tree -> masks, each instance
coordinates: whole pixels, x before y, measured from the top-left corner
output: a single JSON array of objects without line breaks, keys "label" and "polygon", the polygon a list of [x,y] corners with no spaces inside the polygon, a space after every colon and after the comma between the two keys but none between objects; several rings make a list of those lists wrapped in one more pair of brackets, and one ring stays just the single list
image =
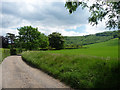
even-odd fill
[{"label": "tree", "polygon": [[39,28],[34,28],[31,26],[23,26],[25,27],[20,27],[22,28],[18,29],[19,33],[18,40],[16,41],[20,42],[21,47],[26,49],[27,50],[38,49],[39,48],[41,44],[43,39],[41,39],[45,36],[41,35],[43,34],[39,32],[38,29]]},{"label": "tree", "polygon": [[22,52],[22,48],[24,47],[25,48],[23,44],[23,42],[21,36],[16,36],[16,38],[14,42],[15,42],[15,47],[19,49],[17,50],[20,52]]},{"label": "tree", "polygon": [[63,37],[60,33],[54,32],[48,36],[49,40],[49,46],[51,46],[53,48],[60,49],[64,48],[64,38]]},{"label": "tree", "polygon": [[48,47],[49,43],[48,38],[46,35],[42,34],[41,33],[41,37],[39,38],[41,38],[40,45],[41,48],[45,48]]},{"label": "tree", "polygon": [[1,44],[0,42],[0,48],[8,48],[8,38],[3,36],[0,36],[0,40]]},{"label": "tree", "polygon": [[89,23],[93,25],[97,25],[99,21],[101,21],[107,17],[108,19],[108,21],[106,21],[106,28],[113,29],[111,28],[116,29],[116,28],[120,29],[120,1],[116,2],[106,2],[106,0],[95,0],[97,1],[93,4],[92,5],[88,5],[88,2],[92,1],[90,0],[86,0],[86,1],[84,0],[80,2],[78,0],[74,0],[72,1],[68,0],[65,5],[65,6],[69,11],[70,14],[74,12],[79,6],[82,6],[83,10],[84,8],[88,8],[91,13],[90,17],[89,18]]},{"label": "tree", "polygon": [[11,48],[9,49],[13,50],[14,46],[15,34],[9,33],[7,33],[6,37],[7,37],[9,42],[11,46]]},{"label": "tree", "polygon": [[15,34],[9,33],[8,32],[6,36],[8,39],[8,41],[11,46],[10,49],[10,54],[12,55],[16,55],[15,42],[14,42],[16,37]]}]

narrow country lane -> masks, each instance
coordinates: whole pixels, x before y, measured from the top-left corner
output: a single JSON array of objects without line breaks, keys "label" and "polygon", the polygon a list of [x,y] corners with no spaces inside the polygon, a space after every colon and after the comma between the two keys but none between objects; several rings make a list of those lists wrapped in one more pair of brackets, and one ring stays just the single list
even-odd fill
[{"label": "narrow country lane", "polygon": [[1,70],[0,72],[2,72],[2,80],[2,84],[0,82],[0,86],[2,85],[2,88],[69,88],[69,87],[65,85],[58,80],[55,79],[43,72],[35,68],[33,68],[26,64],[21,58],[21,56],[10,56],[6,58],[5,59],[0,66],[0,70],[2,67],[2,71]]}]

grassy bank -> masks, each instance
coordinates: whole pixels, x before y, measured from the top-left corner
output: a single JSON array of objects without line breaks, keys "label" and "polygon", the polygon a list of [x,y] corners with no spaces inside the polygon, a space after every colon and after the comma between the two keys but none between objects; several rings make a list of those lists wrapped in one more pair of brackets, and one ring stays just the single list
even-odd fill
[{"label": "grassy bank", "polygon": [[89,48],[79,49],[65,50],[47,51],[34,51],[26,52],[22,53],[22,58],[28,63],[33,66],[43,70],[44,71],[53,76],[56,78],[57,78],[74,88],[114,88],[119,86],[119,80],[120,72],[118,60],[118,39],[114,39],[109,41],[95,44],[87,46]]},{"label": "grassy bank", "polygon": [[7,57],[8,56],[10,56],[10,51],[11,50],[7,49],[0,48],[0,64],[3,60],[3,59]]},{"label": "grassy bank", "polygon": [[103,88],[114,87],[114,88],[118,86],[118,79],[120,75],[119,73],[118,75],[118,61],[117,59],[103,58],[104,59],[97,57],[88,56],[80,55],[68,55],[58,54],[43,52],[36,51],[31,52],[33,51],[29,52],[24,52],[22,55],[23,59],[30,64],[31,64],[36,67],[43,70],[44,71],[53,76],[56,78],[57,78],[74,88],[98,88],[102,87]]}]

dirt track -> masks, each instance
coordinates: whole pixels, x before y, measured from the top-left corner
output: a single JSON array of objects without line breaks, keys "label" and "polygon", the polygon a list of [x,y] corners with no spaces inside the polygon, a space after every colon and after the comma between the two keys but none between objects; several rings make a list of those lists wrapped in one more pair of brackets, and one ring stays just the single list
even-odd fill
[{"label": "dirt track", "polygon": [[21,56],[10,56],[6,58],[2,63],[2,67],[1,66],[0,69],[2,68],[2,84],[2,88],[69,88],[69,87],[65,85],[58,80],[55,79],[51,77],[45,73],[37,69],[31,67],[26,64],[21,58]]}]

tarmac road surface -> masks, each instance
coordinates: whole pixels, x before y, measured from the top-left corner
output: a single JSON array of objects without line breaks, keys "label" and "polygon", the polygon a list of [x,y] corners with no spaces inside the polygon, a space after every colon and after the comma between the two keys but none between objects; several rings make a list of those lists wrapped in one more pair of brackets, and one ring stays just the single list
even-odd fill
[{"label": "tarmac road surface", "polygon": [[[4,88],[69,88],[71,87],[64,85],[66,84],[61,83],[60,81],[55,79],[43,72],[35,68],[31,67],[24,62],[21,58],[21,56],[10,56],[6,58],[5,58],[1,65],[0,66],[0,74],[2,71],[2,80],[0,79],[3,82],[1,83],[0,81],[0,89],[1,87]],[[1,73],[0,76],[1,78]]]}]

